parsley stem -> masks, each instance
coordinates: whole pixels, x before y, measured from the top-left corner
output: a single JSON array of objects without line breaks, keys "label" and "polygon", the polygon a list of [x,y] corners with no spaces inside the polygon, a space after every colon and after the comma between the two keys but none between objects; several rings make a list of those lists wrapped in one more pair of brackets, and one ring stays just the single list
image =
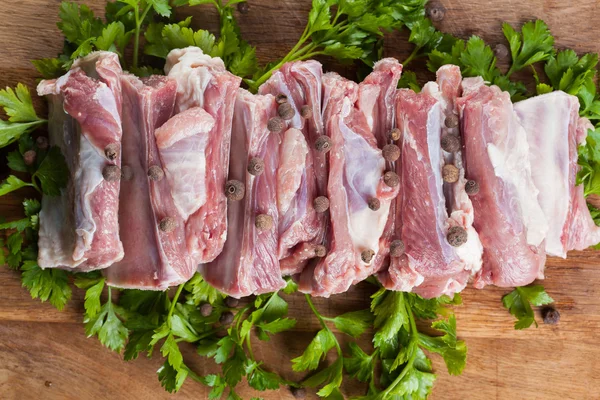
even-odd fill
[{"label": "parsley stem", "polygon": [[184,285],[185,284],[180,284],[182,285],[179,285],[171,304],[170,308],[168,313],[167,320],[169,320],[173,314],[173,313],[179,297],[183,289]]},{"label": "parsley stem", "polygon": [[407,59],[403,62],[402,61],[402,66],[404,67],[413,60],[416,56],[421,47],[415,47]]},{"label": "parsley stem", "polygon": [[[324,317],[320,314],[316,308],[313,303],[310,295],[305,293],[305,297],[309,306],[319,321],[322,327],[326,330],[335,338],[335,336],[326,323]],[[339,358],[343,356],[341,348],[337,339],[336,337],[335,344]]]},{"label": "parsley stem", "polygon": [[134,45],[133,64],[133,68],[137,68],[138,64],[139,52],[139,42],[141,25],[142,25],[146,17],[152,6],[149,4],[146,8],[142,14],[140,19],[139,12],[139,8],[136,6],[134,14],[135,14],[135,21],[136,25],[134,35]]},{"label": "parsley stem", "polygon": [[[386,398],[389,394],[402,380],[413,366],[414,362],[416,358],[417,352],[413,351],[404,367],[402,371],[398,376],[386,390],[382,392],[382,398]],[[410,330],[411,337],[410,338],[410,342],[418,342],[419,334],[416,324],[414,316],[412,310],[406,301],[404,293],[401,293],[404,303],[407,314],[409,318]],[[411,347],[409,343],[408,348]]]}]

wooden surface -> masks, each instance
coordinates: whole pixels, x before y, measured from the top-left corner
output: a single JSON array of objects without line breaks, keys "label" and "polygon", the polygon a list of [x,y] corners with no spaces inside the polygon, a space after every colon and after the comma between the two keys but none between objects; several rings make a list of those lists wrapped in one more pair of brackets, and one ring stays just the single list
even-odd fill
[{"label": "wooden surface", "polygon": [[[457,310],[459,336],[466,340],[469,348],[467,367],[462,377],[449,377],[440,359],[434,355],[434,366],[439,376],[432,399],[600,399],[600,252],[571,252],[567,261],[553,258],[548,260],[545,285],[561,313],[561,321],[557,327],[543,326],[523,331],[512,330],[513,319],[501,306],[500,299],[506,290],[491,288],[480,291],[468,289],[463,293],[464,305]],[[0,276],[0,399],[143,399],[154,398],[205,399],[207,389],[189,380],[178,395],[170,396],[161,389],[154,373],[162,361],[142,359],[126,363],[117,355],[103,348],[95,338],[85,338],[82,322],[82,293],[76,290],[72,301],[62,313],[29,297],[15,272],[1,268]],[[438,26],[443,30],[465,38],[472,34],[481,35],[489,44],[503,43],[500,27],[503,20],[515,25],[533,18],[542,18],[548,23],[560,47],[570,47],[580,52],[600,50],[600,25],[597,21],[599,2],[592,0],[501,0],[495,1],[443,0],[442,4],[447,8],[446,17]],[[0,48],[2,52],[0,67],[0,86],[14,86],[18,81],[34,86],[37,75],[28,59],[56,56],[62,45],[62,38],[55,25],[59,0],[1,0],[0,5]],[[259,59],[264,62],[283,56],[295,42],[303,29],[310,4],[310,0],[250,0],[250,13],[238,16],[243,36],[256,46]],[[279,335],[267,346],[257,347],[256,356],[292,379],[301,380],[302,375],[291,373],[289,360],[301,352],[319,327],[300,296],[289,297],[291,314],[299,320],[298,331]],[[315,302],[322,313],[331,314],[367,307],[369,293],[368,285],[362,285],[343,295]],[[395,33],[387,41],[386,54],[403,60],[410,52],[405,33]],[[181,13],[194,15],[194,27],[215,28],[215,13],[208,7],[201,6]],[[0,215],[10,218],[20,217],[20,195],[0,197]],[[199,373],[205,373],[215,366],[207,365],[190,348],[186,350],[186,363]],[[286,389],[276,392],[261,393],[264,399],[292,398]],[[343,387],[346,396],[361,394],[361,386]],[[87,0],[96,12],[102,9],[104,0]],[[422,80],[429,77],[416,62],[410,69],[417,69]],[[347,69],[326,63],[327,67],[350,75]],[[245,388],[242,392],[244,399],[256,394]],[[40,100],[37,105],[44,110]]]}]

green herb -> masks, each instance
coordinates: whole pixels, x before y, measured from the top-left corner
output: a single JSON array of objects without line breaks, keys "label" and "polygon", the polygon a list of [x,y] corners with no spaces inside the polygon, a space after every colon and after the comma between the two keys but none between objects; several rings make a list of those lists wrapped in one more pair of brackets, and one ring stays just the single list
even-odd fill
[{"label": "green herb", "polygon": [[[201,3],[197,1],[189,1],[190,6],[205,3],[213,3],[220,15],[220,33],[218,41],[214,35],[206,30],[201,29],[196,31],[190,28],[191,18],[173,24],[155,23],[150,24],[145,34],[147,44],[144,48],[145,54],[165,59],[171,50],[191,46],[199,47],[205,54],[223,59],[226,66],[232,73],[241,77],[253,76],[258,67],[254,48],[241,38],[239,28],[233,14],[233,5],[243,1],[230,1],[225,4],[220,1],[208,1]],[[187,2],[179,2],[175,4],[182,4]]]},{"label": "green herb", "polygon": [[47,121],[38,117],[34,109],[30,93],[27,87],[19,83],[15,89],[7,88],[0,91],[0,105],[8,116],[8,121],[0,120],[0,148],[8,145],[16,141],[25,133],[30,132]]},{"label": "green herb", "polygon": [[552,303],[554,301],[545,291],[542,285],[529,285],[531,286],[518,287],[510,293],[504,296],[502,300],[504,306],[517,318],[517,322],[515,322],[515,329],[524,329],[530,327],[534,322],[536,326],[538,326],[534,316],[532,305],[536,306],[540,306]]},{"label": "green herb", "polygon": [[[272,73],[287,62],[309,59],[319,55],[325,55],[333,57],[343,62],[348,62],[359,59],[370,65],[377,59],[379,46],[385,32],[394,29],[400,29],[403,25],[414,24],[423,24],[422,19],[425,13],[424,8],[425,0],[413,0],[405,2],[399,2],[391,0],[372,1],[368,0],[345,1],[331,0],[313,0],[306,27],[298,42],[281,61],[272,63],[256,73],[253,79],[246,81],[253,92],[270,77]],[[426,45],[429,40],[427,35],[420,35],[412,39],[419,44]]]}]

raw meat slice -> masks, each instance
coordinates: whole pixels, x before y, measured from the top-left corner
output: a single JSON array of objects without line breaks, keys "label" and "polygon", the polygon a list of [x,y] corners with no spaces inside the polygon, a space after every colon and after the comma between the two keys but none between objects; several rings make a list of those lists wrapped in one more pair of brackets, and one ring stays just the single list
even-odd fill
[{"label": "raw meat slice", "polygon": [[[595,225],[587,208],[582,187],[576,185],[576,176],[579,169],[577,148],[585,139],[588,127],[593,129],[589,121],[579,118],[579,102],[577,98],[561,91],[557,91],[528,99],[514,104],[514,108],[526,132],[530,150],[529,154],[532,166],[532,177],[539,192],[538,199],[548,221],[549,229],[546,236],[545,249],[548,254],[566,258],[567,251],[575,249],[580,250],[600,242],[600,228]],[[579,134],[578,129],[583,130],[583,134]]]},{"label": "raw meat slice", "polygon": [[[396,97],[398,83],[402,70],[402,66],[395,58],[386,58],[375,63],[373,70],[359,85],[359,91],[356,106],[363,113],[372,132],[375,137],[380,148],[392,143],[389,137],[390,131],[395,127]],[[395,200],[390,205],[390,209],[387,222],[379,242],[379,250],[372,263],[374,273],[389,265],[389,251],[394,231],[395,215]],[[387,168],[394,171],[394,163],[388,161]]]},{"label": "raw meat slice", "polygon": [[395,58],[386,58],[379,61],[373,66],[373,70],[359,85],[359,90],[358,99],[356,104],[357,108],[363,112],[366,118],[367,122],[377,141],[379,147],[383,148],[386,144],[391,143],[388,136],[389,132],[395,127],[396,99],[396,91],[402,70],[402,66]]},{"label": "raw meat slice", "polygon": [[200,205],[205,203],[208,195],[203,177],[206,177],[206,160],[204,156],[207,152],[209,133],[213,128],[215,124],[214,118],[200,107],[193,107],[174,116],[156,131],[156,143],[164,169],[165,176],[170,185],[173,200],[181,216],[185,220],[198,209]]},{"label": "raw meat slice", "polygon": [[[122,261],[105,270],[107,281],[111,286],[151,290],[161,290],[187,281],[196,270],[187,252],[183,219],[173,198],[171,180],[161,176],[166,167],[161,160],[157,140],[164,145],[170,138],[181,133],[167,130],[181,128],[180,123],[166,123],[172,115],[177,88],[176,82],[166,77],[155,76],[143,81],[132,75],[124,75],[122,79],[123,99],[123,174],[119,207],[119,220],[125,255]],[[188,126],[191,130],[201,124],[192,121]]]},{"label": "raw meat slice", "polygon": [[314,258],[314,248],[323,242],[325,229],[327,222],[327,213],[316,214],[313,205],[313,200],[320,195],[325,195],[327,182],[327,164],[325,154],[317,151],[313,145],[318,137],[324,133],[321,115],[321,90],[322,68],[320,63],[312,60],[300,62],[286,63],[266,82],[259,89],[260,94],[287,95],[287,103],[292,107],[294,114],[287,124],[291,128],[284,133],[280,150],[281,158],[279,174],[281,180],[285,180],[287,174],[293,174],[294,179],[286,181],[285,185],[279,184],[277,190],[277,198],[286,200],[279,203],[279,254],[282,275],[291,275],[301,272],[310,258]]},{"label": "raw meat slice", "polygon": [[[240,78],[233,75],[226,70],[222,60],[205,55],[197,46],[170,51],[164,71],[179,83],[175,105],[175,113],[177,114],[194,107],[200,107],[214,118],[215,123],[207,137],[208,142],[204,147],[206,152],[197,159],[204,167],[196,166],[197,171],[204,170],[205,176],[197,176],[194,185],[198,185],[194,200],[200,203],[186,206],[187,212],[196,209],[187,219],[185,227],[188,250],[196,263],[204,263],[214,260],[223,248],[227,233],[227,200],[223,190],[228,172],[232,120],[236,94],[241,82]],[[199,196],[200,193],[209,193],[209,196]]]},{"label": "raw meat slice", "polygon": [[[445,294],[451,296],[465,287],[470,276],[481,268],[482,247],[477,234],[473,227],[473,210],[471,202],[465,191],[465,180],[460,152],[448,153],[442,150],[440,144],[442,135],[458,133],[458,129],[446,127],[446,120],[454,114],[453,105],[458,93],[461,77],[457,67],[444,67],[438,71],[438,82],[428,82],[420,94],[407,90],[398,91],[397,125],[402,133],[401,145],[402,155],[398,171],[402,178],[402,195],[397,207],[398,228],[397,233],[405,246],[405,256],[392,258],[388,273],[383,275],[384,286],[391,289],[412,290],[424,297],[431,298]],[[461,227],[467,234],[467,242],[457,247],[450,245],[446,236],[452,227]],[[454,164],[459,172],[458,181],[450,184],[442,180],[442,168],[446,164]]]},{"label": "raw meat slice", "polygon": [[[119,237],[118,212],[119,182],[104,180],[103,171],[110,164],[120,168],[121,162],[120,154],[122,133],[121,120],[121,91],[119,78],[122,72],[116,53],[97,52],[76,61],[69,72],[58,80],[42,81],[38,87],[38,95],[47,95],[49,102],[49,124],[50,144],[60,148],[69,167],[69,184],[58,197],[43,196],[40,217],[38,265],[42,268],[54,268],[77,269],[83,271],[106,268],[123,257],[123,247]],[[116,154],[109,160],[105,154],[108,145]]]},{"label": "raw meat slice", "polygon": [[[230,160],[229,171],[229,179],[241,181],[246,188],[244,199],[237,201],[228,201],[228,226],[227,239],[223,251],[213,262],[201,266],[200,271],[207,281],[219,290],[231,296],[239,297],[276,291],[284,287],[286,282],[282,279],[277,253],[278,239],[277,223],[279,218],[276,196],[280,138],[279,134],[268,132],[267,121],[276,114],[276,103],[273,95],[254,95],[243,89],[239,89],[234,112],[232,139],[235,144]],[[256,157],[261,158],[264,163],[264,171],[256,176],[248,172],[249,161]],[[258,227],[260,218],[266,215],[270,217],[271,226]]]},{"label": "raw meat slice", "polygon": [[[324,121],[327,121],[326,131],[331,140],[331,149],[329,153],[329,168],[328,192],[331,218],[327,243],[329,248],[327,255],[316,264],[305,269],[300,278],[300,290],[316,295],[325,296],[346,291],[350,285],[363,279],[373,273],[371,262],[379,248],[379,241],[387,220],[391,202],[398,192],[398,188],[391,188],[384,183],[385,161],[363,113],[353,107],[358,95],[358,85],[341,77],[333,72],[323,75],[324,101]],[[369,200],[377,198],[381,204],[378,209],[369,209]]]},{"label": "raw meat slice", "polygon": [[456,101],[461,115],[466,176],[479,183],[479,192],[471,197],[475,215],[474,226],[478,233],[484,248],[482,269],[475,278],[475,286],[480,288],[488,284],[505,287],[527,285],[537,278],[542,278],[545,261],[544,241],[548,228],[546,219],[538,201],[538,191],[533,182],[526,134],[513,109],[509,94],[495,86],[487,87],[481,77],[464,79],[462,85],[463,95]]}]

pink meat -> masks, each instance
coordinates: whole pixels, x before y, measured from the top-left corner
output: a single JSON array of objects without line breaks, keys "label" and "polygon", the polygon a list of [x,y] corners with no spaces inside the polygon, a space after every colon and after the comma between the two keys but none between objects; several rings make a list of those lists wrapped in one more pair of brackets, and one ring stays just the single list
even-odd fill
[{"label": "pink meat", "polygon": [[[295,131],[287,131],[284,135],[280,153],[282,157],[280,167],[282,174],[286,171],[295,170],[294,179],[278,186],[278,198],[287,200],[281,203],[279,227],[280,236],[278,253],[281,261],[282,274],[289,275],[301,272],[308,261],[305,249],[323,243],[327,213],[317,214],[313,207],[313,199],[326,193],[327,177],[327,164],[325,155],[315,150],[313,145],[317,137],[324,133],[321,115],[321,85],[322,71],[321,64],[313,60],[284,64],[258,91],[262,94],[270,93],[275,96],[282,94],[287,95],[287,100],[294,110],[294,117],[286,124]],[[306,146],[307,150],[298,148],[305,157],[300,161],[300,153],[290,157],[288,153],[298,146]],[[308,106],[312,112],[310,118],[302,118],[301,113],[302,106]],[[304,136],[304,142],[300,139],[298,132]]]},{"label": "pink meat", "polygon": [[513,106],[527,134],[532,166],[532,177],[539,192],[538,199],[546,217],[550,223],[545,243],[545,249],[548,254],[566,258],[567,251],[575,249],[580,250],[600,242],[600,228],[595,225],[588,210],[583,193],[583,187],[576,185],[576,176],[579,169],[577,148],[585,139],[588,128],[593,128],[587,120],[579,117],[579,103],[578,98],[560,91],[556,91],[519,102]]},{"label": "pink meat", "polygon": [[466,175],[479,183],[479,193],[471,197],[475,215],[474,226],[478,233],[484,248],[482,269],[475,278],[475,286],[480,288],[488,284],[505,287],[520,286],[531,283],[534,279],[543,277],[543,268],[545,263],[544,240],[548,228],[546,220],[537,199],[538,192],[533,183],[529,158],[529,148],[525,132],[514,112],[509,94],[495,86],[487,87],[481,78],[466,78],[462,82],[463,95],[457,101],[461,117]]},{"label": "pink meat", "polygon": [[[150,167],[155,166],[165,170],[156,141],[156,137],[163,138],[180,134],[164,130],[177,125],[167,123],[173,112],[177,86],[174,80],[163,77],[151,77],[143,82],[132,75],[124,75],[122,79],[123,95],[123,177],[121,181],[119,220],[125,253],[124,259],[105,271],[107,282],[116,287],[150,290],[163,290],[171,286],[185,282],[193,275],[195,268],[188,254],[185,239],[185,221],[180,215],[174,200],[170,178],[152,179],[148,176]],[[171,218],[175,225],[172,230],[161,230],[159,225],[166,218]]]},{"label": "pink meat", "polygon": [[223,190],[228,172],[232,121],[236,92],[242,80],[227,71],[221,59],[204,55],[200,49],[196,47],[172,50],[168,55],[165,71],[170,77],[178,82],[178,90],[175,105],[175,113],[180,113],[190,108],[200,107],[214,118],[215,123],[208,135],[208,142],[205,147],[205,153],[199,156],[203,158],[205,176],[196,182],[204,181],[205,193],[212,194],[197,200],[204,200],[189,209],[196,208],[186,221],[186,238],[189,251],[196,263],[204,263],[214,260],[222,250],[227,236],[227,200]]},{"label": "pink meat", "polygon": [[[236,145],[233,149],[229,167],[229,178],[243,182],[246,188],[244,198],[239,201],[228,201],[228,238],[222,253],[212,262],[201,266],[199,270],[208,282],[221,291],[231,296],[239,297],[276,291],[285,286],[285,282],[281,277],[279,262],[277,255],[278,237],[277,227],[279,216],[276,197],[277,193],[277,168],[279,161],[280,136],[267,130],[267,121],[276,114],[275,98],[270,95],[253,95],[244,89],[239,89],[235,105],[232,138]],[[254,157],[261,158],[264,162],[264,172],[259,175],[251,175],[247,170],[249,159]],[[254,225],[258,214],[270,215],[274,223],[270,229],[260,230]]]},{"label": "pink meat", "polygon": [[40,218],[38,265],[43,268],[62,268],[86,271],[105,268],[123,257],[123,247],[119,237],[118,220],[119,182],[104,181],[102,171],[108,164],[121,165],[120,155],[113,160],[106,159],[104,150],[109,143],[120,150],[122,133],[121,122],[121,92],[119,80],[122,73],[118,58],[114,53],[97,52],[76,61],[71,70],[64,76],[56,80],[42,81],[38,87],[38,94],[48,96],[50,107],[50,144],[60,148],[68,165],[70,175],[68,185],[58,197],[43,196]]},{"label": "pink meat", "polygon": [[[365,116],[370,129],[377,140],[377,144],[381,148],[392,142],[389,138],[390,131],[395,127],[396,99],[397,86],[402,70],[402,66],[396,59],[386,58],[375,63],[373,70],[359,85],[359,91],[356,106]],[[372,263],[374,272],[389,266],[389,250],[394,231],[395,213],[395,202],[391,202],[388,219],[379,243],[379,250]],[[394,163],[387,162],[387,169],[394,170]]]},{"label": "pink meat", "polygon": [[[370,262],[364,262],[361,257],[362,252],[370,250],[377,254],[379,241],[387,220],[391,201],[399,191],[388,187],[382,180],[385,169],[385,161],[363,113],[354,108],[358,93],[358,85],[341,77],[333,72],[323,75],[324,99],[324,121],[327,121],[326,131],[332,142],[332,148],[328,154],[330,167],[327,192],[330,202],[330,227],[327,240],[328,254],[317,263],[305,269],[300,278],[300,290],[316,295],[325,296],[346,291],[350,285],[365,278],[374,272]],[[369,198],[378,198],[382,204],[376,212],[367,207]]]},{"label": "pink meat", "polygon": [[[392,258],[388,272],[380,275],[386,288],[400,290],[411,290],[427,298],[435,297],[445,294],[450,296],[464,288],[470,276],[481,268],[482,247],[477,234],[473,227],[473,208],[465,189],[466,180],[460,152],[452,154],[444,152],[439,145],[443,134],[458,134],[458,129],[445,127],[446,117],[455,112],[453,106],[461,79],[459,70],[455,67],[443,67],[438,73],[438,82],[429,82],[419,94],[409,90],[400,90],[398,94],[397,115],[397,125],[402,133],[401,145],[402,155],[397,171],[402,177],[402,195],[397,201],[397,228],[395,237],[402,240],[406,248],[405,256]],[[459,226],[467,231],[467,243],[457,247],[450,246],[446,238],[449,228]],[[459,180],[455,183],[445,183],[442,179],[442,166],[447,163],[454,164],[459,170]]]}]

